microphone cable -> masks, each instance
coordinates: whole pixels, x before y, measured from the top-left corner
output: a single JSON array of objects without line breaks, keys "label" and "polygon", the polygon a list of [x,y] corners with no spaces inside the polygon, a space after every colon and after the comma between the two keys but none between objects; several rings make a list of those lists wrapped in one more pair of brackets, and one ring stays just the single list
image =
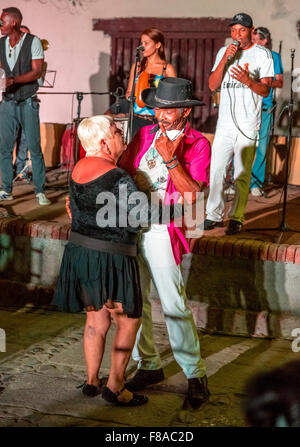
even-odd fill
[{"label": "microphone cable", "polygon": [[[260,138],[254,138],[250,137],[243,132],[238,123],[235,112],[236,104],[235,90],[233,87],[234,95],[234,104],[232,97],[230,93],[230,89],[228,88],[227,90],[230,102],[230,111],[232,119],[237,129],[248,139],[254,141],[259,142],[265,139],[270,136],[270,132],[269,130],[267,134]],[[280,119],[282,114],[284,111],[286,107],[284,107],[280,113],[278,119],[273,123],[273,127],[277,125]],[[270,114],[274,108],[274,104],[269,112]]]},{"label": "microphone cable", "polygon": [[[268,137],[269,133],[262,138],[253,138],[245,134],[239,125],[237,120],[235,111],[236,105],[235,89],[233,87],[233,92],[234,98],[232,98],[229,87],[227,90],[230,102],[230,111],[233,122],[240,133],[248,139],[255,142],[258,142]],[[256,131],[259,132],[259,131],[260,130]]]},{"label": "microphone cable", "polygon": [[[228,88],[227,89],[230,100],[230,110],[232,119],[235,125],[240,132],[248,139],[258,143],[260,141],[261,141],[266,138],[270,135],[270,130],[264,137],[260,138],[253,138],[246,135],[241,129],[237,121],[237,120],[235,112],[236,98],[234,94],[234,98],[235,104],[233,104],[232,98]],[[273,126],[276,126],[279,122],[283,113],[286,109],[287,108],[286,106],[282,108],[282,109],[277,120],[274,121]],[[282,186],[278,204],[280,204],[281,203],[283,195],[283,188]],[[260,168],[264,162],[266,158],[266,153],[261,163]],[[289,177],[291,170],[291,166],[289,166],[288,174],[288,178]],[[278,217],[280,212],[278,208]],[[267,199],[268,197],[263,196]],[[273,109],[273,105],[272,107],[271,111]]]}]

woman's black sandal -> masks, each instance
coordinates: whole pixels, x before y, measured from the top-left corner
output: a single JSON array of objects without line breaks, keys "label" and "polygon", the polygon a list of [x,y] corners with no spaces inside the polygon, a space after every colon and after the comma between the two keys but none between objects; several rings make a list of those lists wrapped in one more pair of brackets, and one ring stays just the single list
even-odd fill
[{"label": "woman's black sandal", "polygon": [[146,396],[141,395],[134,393],[132,393],[133,395],[131,400],[127,402],[123,402],[119,400],[118,401],[118,396],[126,389],[125,385],[119,392],[115,393],[111,391],[108,387],[104,387],[102,391],[102,398],[106,401],[110,403],[112,403],[119,406],[131,407],[143,405],[143,404],[147,403],[148,399]]},{"label": "woman's black sandal", "polygon": [[86,396],[90,397],[94,397],[100,394],[101,394],[102,386],[102,380],[100,379],[98,387],[90,384],[87,384],[86,381],[82,384],[78,386],[77,385],[77,389],[82,388],[82,393]]}]

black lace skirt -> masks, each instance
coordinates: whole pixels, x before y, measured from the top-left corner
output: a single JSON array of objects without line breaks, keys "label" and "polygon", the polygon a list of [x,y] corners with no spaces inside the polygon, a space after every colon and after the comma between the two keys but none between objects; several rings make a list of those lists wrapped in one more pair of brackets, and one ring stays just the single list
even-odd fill
[{"label": "black lace skirt", "polygon": [[65,312],[79,312],[89,306],[94,306],[97,310],[102,308],[103,304],[109,299],[113,301],[122,303],[123,310],[130,318],[137,318],[141,316],[142,312],[142,298],[138,265],[137,257],[118,254],[107,253],[86,248],[69,242],[65,248],[54,298],[52,304],[56,305],[61,310]]}]

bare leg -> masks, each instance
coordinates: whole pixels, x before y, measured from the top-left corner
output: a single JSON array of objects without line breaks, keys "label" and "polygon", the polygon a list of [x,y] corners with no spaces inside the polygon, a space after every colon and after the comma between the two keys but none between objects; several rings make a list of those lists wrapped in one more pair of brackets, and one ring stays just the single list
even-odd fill
[{"label": "bare leg", "polygon": [[[135,341],[136,335],[141,322],[139,318],[135,319],[129,318],[123,313],[121,304],[117,303],[114,310],[111,313],[114,319],[117,329],[114,339],[111,354],[111,362],[109,378],[107,384],[111,391],[115,393],[124,387],[124,376]],[[126,391],[120,395],[118,399],[127,401],[132,398],[132,392]]]},{"label": "bare leg", "polygon": [[87,317],[84,334],[84,350],[87,369],[87,383],[96,386],[100,385],[98,375],[104,352],[106,339],[106,336],[111,324],[111,319],[109,311],[104,306],[101,310],[95,311],[87,311]]}]

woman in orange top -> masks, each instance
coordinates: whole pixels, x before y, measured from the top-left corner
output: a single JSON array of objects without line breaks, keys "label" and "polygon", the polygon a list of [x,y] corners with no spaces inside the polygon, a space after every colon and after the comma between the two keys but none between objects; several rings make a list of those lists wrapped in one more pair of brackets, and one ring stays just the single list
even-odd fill
[{"label": "woman in orange top", "polygon": [[[157,86],[160,79],[164,77],[176,77],[176,73],[172,64],[166,62],[165,51],[165,39],[163,33],[158,29],[154,27],[150,27],[143,31],[141,37],[141,44],[144,48],[142,61],[137,65],[136,86],[135,93],[136,99],[134,106],[133,129],[133,135],[142,127],[156,122],[153,110],[146,107],[141,98],[141,94],[144,89],[153,86]],[[126,99],[130,97],[132,91],[135,66],[134,63],[131,68],[128,86],[126,93]]]}]

